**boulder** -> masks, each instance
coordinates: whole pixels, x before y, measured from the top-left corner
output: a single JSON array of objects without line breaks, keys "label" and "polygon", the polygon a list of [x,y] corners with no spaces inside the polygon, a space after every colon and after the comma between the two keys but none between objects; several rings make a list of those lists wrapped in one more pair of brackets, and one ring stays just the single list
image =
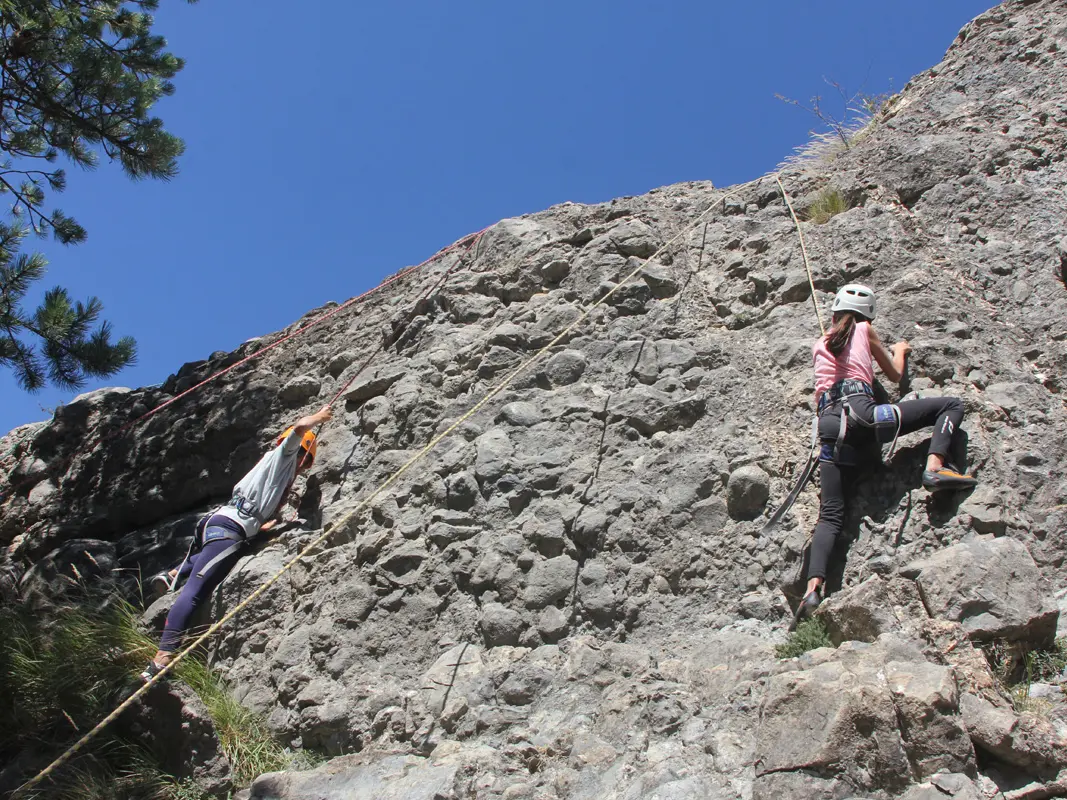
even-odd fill
[{"label": "boulder", "polygon": [[244,800],[300,800],[313,797],[317,800],[433,800],[455,797],[451,788],[457,777],[459,763],[436,764],[434,759],[410,755],[387,756],[375,761],[357,756],[339,757],[318,768],[305,772],[268,773],[257,778],[246,793],[242,793]]},{"label": "boulder", "polygon": [[804,671],[788,673],[771,678],[760,714],[756,748],[758,755],[755,765],[757,777],[786,772],[830,775],[842,772],[866,789],[874,785],[898,791],[907,786],[910,766],[900,735],[892,696],[870,676],[865,680],[839,661],[830,661]]},{"label": "boulder", "polygon": [[570,273],[571,269],[570,262],[565,259],[553,259],[540,267],[540,274],[543,280],[548,283],[558,283],[565,279]]},{"label": "boulder", "polygon": [[732,518],[739,520],[753,520],[761,514],[769,498],[770,486],[769,476],[759,466],[747,465],[734,470],[730,475],[726,487],[728,512]]},{"label": "boulder", "polygon": [[540,609],[566,598],[574,590],[578,567],[578,563],[565,554],[560,556],[537,562],[530,571],[527,580],[527,584],[523,594],[527,608]]},{"label": "boulder", "polygon": [[947,547],[925,558],[914,561],[903,568],[900,573],[916,581],[926,608],[932,617],[959,622],[975,641],[1006,639],[1024,642],[1035,647],[1049,646],[1055,637],[1059,611],[1051,591],[1026,547],[1020,542],[1006,537],[997,539],[978,539]]},{"label": "boulder", "polygon": [[178,779],[191,779],[198,790],[212,797],[227,797],[232,787],[231,766],[225,754],[208,710],[196,693],[183,684],[165,682],[156,685],[135,705],[119,719],[117,724],[126,735],[143,744],[162,757],[160,766]]},{"label": "boulder", "polygon": [[406,370],[398,366],[390,364],[384,364],[362,373],[345,392],[344,399],[349,402],[363,402],[383,394],[395,383],[405,376]]},{"label": "boulder", "polygon": [[318,378],[310,375],[302,375],[291,379],[283,386],[279,394],[280,399],[284,405],[291,408],[302,406],[318,395],[321,389],[321,383]]},{"label": "boulder", "polygon": [[1025,770],[1049,772],[1054,775],[1067,765],[1067,744],[1054,725],[1047,719],[1028,713],[1016,715],[1013,711],[995,706],[988,700],[969,693],[961,695],[960,708],[962,720],[970,737],[976,746],[1008,764]]},{"label": "boulder", "polygon": [[985,800],[986,795],[967,775],[956,773],[943,773],[932,777],[927,781],[913,786],[901,796],[899,800]]},{"label": "boulder", "polygon": [[706,399],[696,395],[680,399],[676,399],[669,394],[646,386],[637,386],[619,393],[618,400],[613,400],[608,411],[610,420],[623,420],[641,434],[645,436],[651,436],[659,432],[692,427],[704,414],[706,407]]},{"label": "boulder", "polygon": [[547,361],[544,368],[544,374],[553,386],[563,386],[572,384],[579,380],[585,371],[587,364],[585,356],[579,351],[567,349],[554,354]]},{"label": "boulder", "polygon": [[[921,779],[941,771],[972,773],[975,768],[975,753],[959,719],[959,694],[953,668],[930,663],[910,642],[891,634],[880,637],[875,645],[852,644],[827,655],[770,678],[760,712],[756,746],[756,780],[791,773],[798,782],[813,774],[823,779],[837,779],[862,791],[903,792],[915,776]],[[764,783],[764,795],[779,779]],[[812,797],[834,796],[815,793]]]},{"label": "boulder", "polygon": [[517,645],[525,626],[523,618],[518,612],[499,603],[487,603],[483,610],[479,625],[487,647],[491,648],[501,645]]},{"label": "boulder", "polygon": [[359,355],[355,350],[347,349],[338,353],[331,358],[327,364],[327,368],[330,374],[335,378],[356,361]]},{"label": "boulder", "polygon": [[901,578],[885,579],[876,574],[857,586],[846,589],[829,597],[819,608],[817,614],[826,626],[830,638],[836,645],[852,640],[871,643],[884,633],[895,632],[917,627],[927,617],[914,582]]}]

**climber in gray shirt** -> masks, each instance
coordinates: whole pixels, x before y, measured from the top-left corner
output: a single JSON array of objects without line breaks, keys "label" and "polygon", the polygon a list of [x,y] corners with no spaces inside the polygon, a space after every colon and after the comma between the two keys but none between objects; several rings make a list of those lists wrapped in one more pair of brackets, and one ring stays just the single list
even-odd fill
[{"label": "climber in gray shirt", "polygon": [[280,435],[275,445],[235,486],[231,500],[206,517],[199,552],[189,556],[178,570],[171,573],[172,580],[189,577],[168,615],[158,652],[142,674],[143,680],[149,680],[170,662],[198,607],[207,599],[236,563],[243,545],[259,533],[270,529],[296,475],[312,466],[317,450],[316,436],[312,429],[332,418],[331,406],[326,406],[317,413],[303,418]]}]

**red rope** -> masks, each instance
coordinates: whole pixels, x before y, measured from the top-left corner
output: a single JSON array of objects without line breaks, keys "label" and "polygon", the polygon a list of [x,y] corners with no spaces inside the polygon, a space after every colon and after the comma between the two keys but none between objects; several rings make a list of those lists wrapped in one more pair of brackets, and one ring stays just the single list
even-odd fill
[{"label": "red rope", "polygon": [[[442,274],[435,283],[426,290],[414,303],[412,313],[412,319],[417,311],[419,304],[441,286],[462,262],[464,257],[471,252],[484,233],[484,229],[470,237],[462,255],[446,270]],[[325,406],[332,407],[341,396],[354,382],[372,361],[385,349],[387,340],[383,340],[373,352],[369,355],[344,384],[331,398]],[[304,450],[301,458],[300,467],[304,466],[309,455],[308,451]],[[325,423],[320,423],[314,433],[318,437]],[[287,488],[284,496],[288,498],[292,484],[292,480]],[[392,340],[396,341],[403,332],[402,328]]]},{"label": "red rope", "polygon": [[[471,236],[469,241],[462,254],[453,265],[443,272],[436,282],[417,299],[413,307],[413,315],[421,302],[439,288],[448,278],[457,266],[462,263],[463,257],[470,253],[480,239],[484,232],[483,230]],[[333,396],[327,405],[332,406],[379,353],[383,351],[385,347],[384,340],[368,357],[348,380]],[[404,331],[402,330],[397,333],[397,339]]]},{"label": "red rope", "polygon": [[[418,270],[465,243],[464,254],[468,252],[484,233],[484,229],[458,240],[417,265],[404,268],[371,289],[350,299],[327,313],[306,324],[289,334],[210,376],[140,416],[74,450],[63,463],[60,473],[64,473],[77,455],[89,452],[105,442],[121,436],[160,412],[192,394],[224,375],[254,360],[334,316],[356,303],[378,292],[412,272]],[[24,481],[19,484],[9,484],[8,496],[0,495],[0,503],[4,502],[22,486],[27,485],[30,481]],[[343,393],[362,369],[341,389]],[[4,483],[9,483],[14,470],[4,478]],[[340,391],[328,404],[332,405],[340,395]],[[445,277],[451,272],[451,268],[445,272]],[[440,279],[434,287],[441,284]]]}]

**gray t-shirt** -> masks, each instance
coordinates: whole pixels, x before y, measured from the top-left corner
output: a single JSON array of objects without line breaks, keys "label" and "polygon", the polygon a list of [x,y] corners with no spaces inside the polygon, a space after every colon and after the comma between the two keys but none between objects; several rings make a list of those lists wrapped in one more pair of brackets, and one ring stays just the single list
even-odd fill
[{"label": "gray t-shirt", "polygon": [[264,522],[273,516],[295,474],[302,452],[300,445],[302,437],[294,431],[280,444],[265,454],[234,488],[234,496],[230,503],[223,506],[215,512],[237,522],[243,529],[247,538],[255,537]]}]

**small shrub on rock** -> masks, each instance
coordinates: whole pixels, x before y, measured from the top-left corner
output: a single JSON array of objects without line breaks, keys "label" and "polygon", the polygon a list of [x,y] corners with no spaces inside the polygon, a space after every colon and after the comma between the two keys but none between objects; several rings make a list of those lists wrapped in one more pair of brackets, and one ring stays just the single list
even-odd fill
[{"label": "small shrub on rock", "polygon": [[834,188],[828,187],[821,191],[806,212],[806,219],[819,225],[824,224],[837,215],[846,211],[851,207],[848,201],[841,192]]},{"label": "small shrub on rock", "polygon": [[1023,643],[998,640],[991,642],[983,647],[983,651],[993,673],[1007,696],[1011,698],[1016,711],[1045,714],[1052,708],[1052,704],[1041,698],[1031,697],[1031,686],[1036,683],[1059,684],[1061,675],[1067,667],[1067,638],[1057,638],[1052,646],[1044,648],[1032,648]]},{"label": "small shrub on rock", "polygon": [[[82,604],[63,609],[51,620],[20,606],[0,607],[0,686],[16,687],[14,692],[0,692],[0,716],[9,723],[0,730],[0,761],[7,761],[25,750],[56,755],[113,709],[130,690],[132,680],[156,648],[156,642],[138,627],[138,611],[120,598],[86,597]],[[72,800],[167,798],[194,798],[198,790],[192,782],[176,783],[163,771],[149,747],[111,728],[80,753],[42,789],[43,796]],[[263,720],[232,697],[207,665],[191,656],[175,667],[176,677],[195,691],[207,708],[237,782],[245,785],[262,773],[287,768],[293,759],[271,735]]]},{"label": "small shrub on rock", "polygon": [[777,657],[783,659],[797,657],[808,651],[823,647],[832,647],[833,645],[826,628],[821,619],[813,618],[801,622],[785,644],[779,645],[775,649]]}]

